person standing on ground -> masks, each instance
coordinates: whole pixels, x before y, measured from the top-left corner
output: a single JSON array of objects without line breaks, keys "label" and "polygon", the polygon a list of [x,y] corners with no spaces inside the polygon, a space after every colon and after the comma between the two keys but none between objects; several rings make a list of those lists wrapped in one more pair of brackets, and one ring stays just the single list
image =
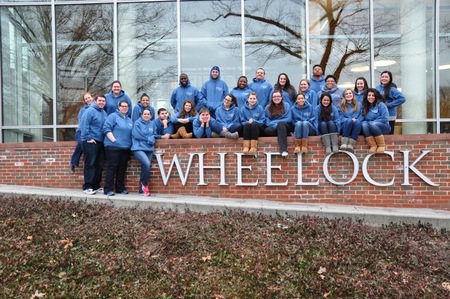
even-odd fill
[{"label": "person standing on ground", "polygon": [[246,103],[240,109],[240,120],[243,127],[243,148],[242,152],[245,154],[256,154],[257,150],[258,140],[260,136],[264,136],[265,120],[265,112],[263,107],[258,104],[257,95],[255,92],[251,92]]},{"label": "person standing on ground", "polygon": [[149,109],[144,109],[141,116],[134,124],[132,131],[132,143],[131,150],[136,158],[141,164],[141,168],[139,184],[139,194],[143,194],[147,196],[151,195],[148,187],[150,176],[151,163],[153,155],[155,142],[157,131],[156,125],[151,120],[152,116]]},{"label": "person standing on ground", "polygon": [[397,107],[403,104],[406,100],[405,96],[398,90],[393,82],[393,77],[391,71],[382,71],[380,78],[380,84],[376,88],[381,94],[384,98],[389,112],[389,124],[391,128],[390,134],[394,134],[395,127],[395,123],[397,118]]},{"label": "person standing on ground", "polygon": [[325,85],[325,79],[323,75],[323,71],[322,67],[318,64],[316,64],[315,66],[314,64],[312,71],[312,75],[313,75],[310,80],[310,88],[314,91],[319,95],[320,92]]},{"label": "person standing on ground", "polygon": [[127,168],[130,152],[132,142],[131,138],[131,134],[133,123],[131,119],[127,115],[129,107],[126,99],[119,102],[117,111],[108,116],[103,126],[103,132],[105,135],[104,144],[107,163],[107,167],[105,179],[104,194],[108,196],[113,196],[115,195],[114,191],[120,194],[129,194],[125,187],[125,176]]},{"label": "person standing on ground", "polygon": [[222,105],[222,101],[229,92],[229,89],[225,81],[221,80],[220,75],[220,68],[217,66],[212,66],[210,73],[210,79],[203,84],[201,91],[202,99],[202,103],[199,107],[207,107],[214,118],[216,109]]},{"label": "person standing on ground", "polygon": [[75,137],[77,144],[72,155],[70,163],[70,173],[73,174],[75,173],[75,167],[79,167],[79,162],[81,157],[82,151],[81,146],[82,148],[81,135],[80,124],[82,116],[92,102],[93,98],[92,94],[89,92],[83,93],[82,100],[84,104],[83,107],[79,110],[78,117],[78,126],[75,133]]},{"label": "person standing on ground", "polygon": [[296,104],[291,108],[292,120],[292,125],[294,126],[295,148],[294,153],[308,153],[308,136],[314,136],[315,132],[313,124],[313,114],[314,108],[305,98],[304,93],[299,93],[296,98]]},{"label": "person standing on ground", "polygon": [[361,131],[362,119],[363,119],[362,110],[362,104],[357,101],[351,88],[346,88],[344,91],[344,97],[341,101],[339,108],[339,114],[341,126],[341,130],[342,136],[340,149],[353,151],[355,145],[358,137]]},{"label": "person standing on ground", "polygon": [[118,105],[120,101],[125,100],[127,101],[129,108],[129,112],[128,110],[127,116],[131,118],[132,108],[132,103],[129,97],[123,89],[122,91],[122,86],[120,82],[121,81],[115,80],[111,85],[111,89],[109,93],[105,94],[106,102],[105,110],[107,113],[109,115],[116,112]]},{"label": "person standing on ground", "polygon": [[322,142],[325,149],[325,154],[328,155],[333,152],[335,153],[339,151],[338,142],[338,133],[340,129],[339,113],[337,107],[332,104],[332,98],[330,94],[324,91],[320,96],[319,105],[314,108],[314,126],[317,135],[321,137]]},{"label": "person standing on ground", "polygon": [[282,92],[278,90],[275,90],[272,95],[272,99],[271,100],[265,109],[266,123],[266,127],[264,131],[265,136],[277,136],[278,140],[279,147],[280,153],[282,157],[288,157],[287,138],[288,134],[292,131],[291,119],[291,110],[289,105],[283,101]]},{"label": "person standing on ground", "polygon": [[257,93],[257,96],[259,104],[260,105],[264,108],[265,108],[271,99],[273,91],[273,88],[271,84],[265,80],[265,70],[262,68],[257,68],[255,78],[253,78],[253,82],[249,83],[249,88],[253,91]]},{"label": "person standing on ground", "polygon": [[100,95],[95,98],[95,100],[85,112],[81,118],[80,127],[81,133],[82,149],[84,156],[84,177],[83,192],[91,195],[103,191],[100,185],[102,177],[104,158],[104,145],[103,147],[104,136],[102,128],[108,115],[104,110],[106,103],[105,95]]}]

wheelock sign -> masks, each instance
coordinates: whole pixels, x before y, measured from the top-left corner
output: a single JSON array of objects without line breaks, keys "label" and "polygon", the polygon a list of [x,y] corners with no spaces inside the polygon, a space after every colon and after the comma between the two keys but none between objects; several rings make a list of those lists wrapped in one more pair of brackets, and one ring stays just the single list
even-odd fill
[{"label": "wheelock sign", "polygon": [[[218,152],[217,154],[219,158],[217,166],[205,165],[204,158],[206,153],[201,152],[197,153],[189,153],[189,159],[185,172],[182,168],[176,154],[174,155],[167,173],[166,173],[161,153],[155,153],[159,169],[164,185],[167,185],[175,165],[182,184],[185,185],[189,176],[190,171],[193,166],[194,157],[198,156],[198,164],[193,167],[198,168],[198,181],[197,185],[206,185],[204,174],[205,169],[217,169],[220,173],[220,181],[219,185],[223,186],[230,185],[226,183],[226,168],[225,157],[228,153]],[[420,156],[410,163],[409,150],[400,151],[403,155],[403,180],[402,185],[411,185],[409,179],[410,171],[414,172],[418,177],[431,186],[440,186],[433,182],[415,167],[420,160],[432,151],[430,150],[422,150]],[[352,152],[344,151],[339,152],[345,154],[351,159],[353,166],[353,171],[349,180],[342,182],[336,181],[330,174],[328,170],[329,161],[333,154],[327,155],[323,163],[323,172],[326,179],[331,183],[335,185],[345,185],[349,184],[358,176],[359,170],[359,162],[356,156]],[[243,182],[243,171],[252,171],[252,165],[242,165],[242,153],[235,153],[237,165],[236,167],[237,175],[235,186],[258,186],[259,180],[251,182]],[[271,157],[281,155],[278,153],[274,153],[266,152],[266,179],[264,185],[269,186],[288,186],[288,180],[281,183],[272,182],[272,169],[282,170],[280,165],[273,165]],[[395,176],[387,183],[376,182],[369,174],[368,167],[368,162],[374,154],[368,154],[364,159],[362,163],[362,174],[365,180],[371,184],[377,186],[390,186],[394,185]],[[301,186],[314,186],[319,185],[319,180],[315,181],[304,182],[302,174],[303,170],[302,161],[302,155],[300,152],[297,156],[297,180],[296,185]],[[391,157],[394,162],[394,151],[385,151],[385,154]]]}]

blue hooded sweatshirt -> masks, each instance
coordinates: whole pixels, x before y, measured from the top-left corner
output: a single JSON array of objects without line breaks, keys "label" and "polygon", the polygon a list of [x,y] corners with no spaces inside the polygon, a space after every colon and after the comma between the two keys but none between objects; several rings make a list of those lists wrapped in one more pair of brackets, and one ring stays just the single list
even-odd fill
[{"label": "blue hooded sweatshirt", "polygon": [[[178,123],[178,119],[179,119],[183,118],[182,116],[181,118],[181,112],[178,112],[174,114],[176,115],[171,116],[170,119],[171,123],[176,124],[174,123]],[[189,122],[193,124],[193,123],[195,119],[198,115],[197,114],[193,116],[189,116],[189,114],[185,113],[184,119],[189,119]]]},{"label": "blue hooded sweatshirt", "polygon": [[257,103],[256,104],[253,108],[250,108],[247,101],[244,106],[240,108],[240,119],[241,123],[243,126],[248,123],[250,118],[252,118],[254,122],[258,123],[260,126],[264,126],[266,122],[266,117],[265,113],[264,108]]},{"label": "blue hooded sweatshirt", "polygon": [[[391,86],[389,94],[387,98],[385,98],[387,107],[389,112],[389,120],[395,120],[397,117],[397,108],[395,107],[402,105],[406,100],[405,96],[396,88],[393,86]],[[384,92],[385,86],[381,84],[379,84],[376,88],[381,94],[384,98]]]},{"label": "blue hooded sweatshirt", "polygon": [[[229,92],[228,86],[224,81],[220,79],[220,70],[218,66],[211,67],[210,75],[210,79],[204,83],[201,90],[202,97],[202,103],[197,110],[199,110],[202,106],[207,107],[210,111],[211,115],[214,115],[216,109],[221,106],[225,97]],[[215,79],[212,78],[211,73],[213,70],[217,70],[219,72],[219,76]]]},{"label": "blue hooded sweatshirt", "polygon": [[[109,115],[106,120],[103,126],[103,133],[105,134],[104,141],[104,147],[109,149],[113,149],[122,150],[130,149],[132,141],[131,138],[131,133],[133,124],[132,120],[128,117],[121,114],[119,110],[116,110],[116,112]],[[106,135],[111,131],[116,140],[113,143]]]},{"label": "blue hooded sweatshirt", "polygon": [[147,108],[150,110],[151,114],[151,119],[149,120],[154,120],[155,118],[155,109],[151,106],[144,107],[141,103],[141,101],[139,101],[135,107],[134,107],[131,120],[132,118],[133,123],[140,118],[144,109]]},{"label": "blue hooded sweatshirt", "polygon": [[362,104],[358,102],[358,107],[356,111],[352,111],[354,110],[354,105],[350,103],[346,102],[347,111],[343,111],[339,105],[339,114],[340,122],[342,123],[347,119],[352,119],[354,118],[360,121],[364,120],[363,119],[362,110]]},{"label": "blue hooded sweatshirt", "polygon": [[[314,128],[318,137],[319,136],[321,135],[319,131],[319,122],[321,122],[320,115],[322,105],[320,104],[314,108],[313,119]],[[331,119],[335,124],[338,132],[342,131],[341,130],[340,120],[339,115],[339,111],[337,107],[333,105],[330,106],[332,106]]]},{"label": "blue hooded sweatshirt", "polygon": [[253,82],[250,83],[248,87],[253,91],[256,92],[259,105],[260,105],[264,108],[266,107],[270,100],[273,92],[273,88],[271,84],[264,79],[260,80],[253,78]]},{"label": "blue hooded sweatshirt", "polygon": [[174,132],[174,126],[172,122],[170,117],[169,116],[168,121],[167,128],[164,128],[164,126],[159,118],[157,118],[154,120],[152,121],[155,123],[157,130],[155,134],[156,138],[159,139],[164,135],[169,134],[173,134]]},{"label": "blue hooded sweatshirt", "polygon": [[305,98],[307,102],[309,102],[312,106],[313,108],[317,106],[319,101],[319,98],[316,92],[310,88],[308,88],[304,93]]},{"label": "blue hooded sweatshirt", "polygon": [[203,97],[196,87],[192,86],[189,79],[185,88],[180,82],[178,87],[173,90],[170,100],[171,105],[175,113],[176,113],[182,110],[184,101],[188,99],[194,102],[198,111],[202,102]]},{"label": "blue hooded sweatshirt", "polygon": [[78,125],[76,131],[77,132],[81,132],[80,128],[80,124],[81,122],[82,116],[87,109],[88,107],[89,109],[89,105],[85,104],[79,111],[78,116]]},{"label": "blue hooded sweatshirt", "polygon": [[131,151],[135,151],[154,152],[155,137],[156,139],[155,134],[157,134],[157,129],[154,121],[149,120],[148,122],[141,117],[135,121],[132,131],[132,142]]},{"label": "blue hooded sweatshirt", "polygon": [[322,75],[320,79],[317,79],[313,76],[311,77],[310,82],[310,88],[318,94],[321,92],[322,88],[326,87],[325,86],[325,76]]},{"label": "blue hooded sweatshirt", "polygon": [[274,116],[274,117],[269,114],[269,105],[266,106],[265,109],[266,123],[267,127],[276,128],[278,123],[281,122],[287,123],[291,123],[292,119],[290,105],[284,102],[283,102],[285,110],[284,114],[280,116]]},{"label": "blue hooded sweatshirt", "polygon": [[110,93],[105,94],[106,102],[105,108],[104,108],[108,115],[112,114],[113,113],[117,110],[119,104],[122,100],[126,100],[128,104],[128,110],[127,115],[130,119],[131,118],[132,108],[132,104],[130,99],[128,95],[122,90],[121,89],[118,96],[114,98],[114,95],[112,91],[108,92]]},{"label": "blue hooded sweatshirt", "polygon": [[80,122],[81,138],[82,141],[94,140],[97,142],[104,142],[104,135],[102,130],[105,121],[108,115],[103,109],[99,108],[95,102],[92,102],[91,104],[83,114]]},{"label": "blue hooded sweatshirt", "polygon": [[247,101],[249,95],[252,91],[250,88],[246,87],[245,89],[235,88],[229,93],[233,94],[236,97],[237,101],[239,107],[243,107]]},{"label": "blue hooded sweatshirt", "polygon": [[295,125],[299,121],[308,121],[312,124],[313,124],[314,112],[314,107],[309,102],[305,101],[305,104],[301,107],[300,108],[298,104],[296,104],[291,107],[292,121],[292,125]]},{"label": "blue hooded sweatshirt", "polygon": [[319,100],[322,93],[322,92],[326,92],[330,94],[332,98],[332,102],[333,106],[338,107],[342,98],[343,91],[340,89],[339,89],[337,84],[335,84],[332,89],[328,89],[325,85],[322,89],[318,94]]},{"label": "blue hooded sweatshirt", "polygon": [[389,114],[387,106],[384,103],[380,102],[378,104],[374,106],[370,106],[369,109],[368,113],[364,116],[364,121],[373,121],[383,123],[387,125],[389,125]]},{"label": "blue hooded sweatshirt", "polygon": [[240,129],[240,116],[239,109],[238,107],[234,105],[228,110],[227,111],[223,105],[216,109],[216,120],[219,122],[221,126],[227,128],[228,131],[234,131],[238,126]]},{"label": "blue hooded sweatshirt", "polygon": [[193,128],[194,136],[197,138],[211,138],[212,136],[212,132],[214,132],[218,134],[220,134],[222,127],[212,116],[210,119],[209,126],[205,128],[202,125],[201,121],[199,120],[200,116],[199,114],[195,119],[193,124]]}]

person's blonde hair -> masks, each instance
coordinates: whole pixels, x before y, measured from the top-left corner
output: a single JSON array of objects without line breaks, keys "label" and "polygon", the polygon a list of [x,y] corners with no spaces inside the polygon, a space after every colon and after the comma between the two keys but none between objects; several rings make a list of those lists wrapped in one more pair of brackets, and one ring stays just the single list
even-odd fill
[{"label": "person's blonde hair", "polygon": [[357,111],[359,107],[358,106],[359,104],[357,100],[356,99],[354,92],[351,88],[345,88],[343,92],[343,98],[341,99],[340,106],[341,111],[347,112],[347,106],[346,104],[347,102],[345,98],[345,94],[347,91],[351,91],[353,96],[352,101],[353,108],[353,112]]}]

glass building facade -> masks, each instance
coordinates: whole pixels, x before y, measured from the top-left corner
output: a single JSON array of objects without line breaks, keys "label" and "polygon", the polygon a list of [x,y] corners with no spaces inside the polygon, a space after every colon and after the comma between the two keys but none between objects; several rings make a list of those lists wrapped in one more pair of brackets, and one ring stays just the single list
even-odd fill
[{"label": "glass building facade", "polygon": [[323,65],[325,75],[334,74],[341,88],[354,86],[355,78],[362,76],[374,87],[378,84],[381,71],[388,70],[393,73],[394,82],[408,99],[399,111],[397,134],[450,133],[450,0],[304,0],[150,1],[70,1],[56,0],[24,1],[0,0],[1,74],[0,143],[74,140],[78,112],[82,105],[81,96],[86,90],[96,94],[108,92],[112,81],[118,78],[135,105],[143,92],[150,96],[152,106],[169,108],[171,91],[178,86],[178,75],[183,72],[188,74],[191,83],[199,89],[208,78],[211,67],[217,64],[221,69],[221,78],[227,82],[231,90],[236,84],[239,76],[246,75],[251,81],[258,67],[264,67],[268,82],[275,84],[279,73],[287,73],[292,84],[297,88],[300,80],[311,76],[311,69],[314,64]]}]

